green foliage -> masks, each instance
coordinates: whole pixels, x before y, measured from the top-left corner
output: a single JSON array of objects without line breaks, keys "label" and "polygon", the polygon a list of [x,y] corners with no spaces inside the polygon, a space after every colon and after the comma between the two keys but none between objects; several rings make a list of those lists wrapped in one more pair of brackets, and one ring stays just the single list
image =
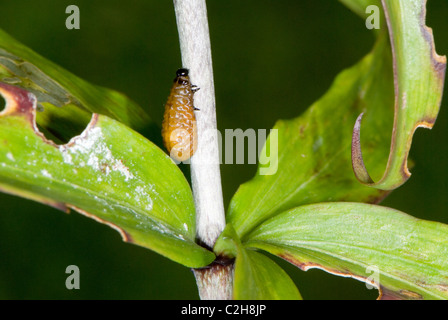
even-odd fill
[{"label": "green foliage", "polygon": [[234,275],[233,298],[241,300],[274,299],[289,300],[296,299],[301,300],[302,298],[296,286],[283,269],[270,259],[262,254],[250,249],[246,249],[241,243],[231,224],[228,224],[218,240],[214,250],[228,257],[236,257]]},{"label": "green foliage", "polygon": [[247,238],[246,247],[264,249],[289,261],[304,270],[311,268],[320,268],[336,275],[350,276],[364,280],[374,276],[370,273],[377,268],[376,281],[381,287],[384,295],[407,299],[448,299],[448,275],[448,226],[440,223],[420,220],[392,209],[368,204],[339,202],[308,205],[296,208],[273,217],[257,227]]},{"label": "green foliage", "polygon": [[[274,127],[278,141],[271,135],[265,146],[268,153],[278,151],[278,159],[268,165],[277,169],[273,175],[261,174],[266,167],[261,163],[255,177],[240,187],[232,199],[227,214],[227,226],[211,252],[196,243],[194,202],[187,180],[165,153],[135,131],[153,124],[139,106],[121,94],[89,84],[38,55],[0,30],[0,92],[9,103],[0,115],[0,190],[48,204],[63,210],[74,209],[119,231],[124,240],[153,250],[183,265],[194,268],[206,266],[218,256],[235,259],[233,295],[235,299],[301,299],[301,295],[291,279],[273,260],[256,250],[264,250],[285,259],[302,269],[319,268],[334,274],[370,282],[369,267],[379,270],[379,287],[382,298],[425,299],[447,299],[448,230],[446,225],[417,219],[395,210],[374,205],[409,178],[407,163],[413,135],[418,126],[432,127],[439,111],[445,72],[445,58],[436,54],[431,32],[425,25],[425,0],[340,0],[363,18],[366,5],[384,6],[381,19],[389,25],[376,32],[376,42],[372,51],[355,65],[339,74],[326,94],[296,119],[278,121]],[[78,133],[89,122],[88,127],[66,145],[62,143]],[[362,125],[359,114],[364,114]]]},{"label": "green foliage", "polygon": [[67,139],[79,133],[79,129],[87,123],[92,113],[97,113],[106,115],[138,130],[151,124],[149,117],[137,104],[119,92],[93,85],[67,71],[36,53],[20,43],[0,29],[0,81],[26,89],[37,97],[38,103],[38,110],[42,111],[37,118],[37,124],[45,131],[51,133],[54,138]]},{"label": "green foliage", "polygon": [[[443,87],[446,59],[435,54],[431,30],[424,26],[425,12],[425,1],[384,1],[385,16],[389,25],[390,41],[385,29],[377,33],[377,41],[372,52],[356,65],[338,75],[329,91],[298,118],[287,121],[279,121],[274,128],[278,130],[278,142],[270,136],[265,147],[271,152],[278,149],[277,173],[263,176],[261,163],[255,178],[241,186],[232,199],[227,217],[228,222],[232,224],[245,247],[254,247],[266,250],[281,257],[306,270],[311,267],[321,268],[330,272],[363,280],[367,279],[366,268],[372,265],[377,266],[383,276],[380,289],[384,297],[417,298],[446,298],[447,278],[446,270],[447,247],[443,241],[448,235],[446,226],[431,222],[398,219],[394,210],[332,201],[377,203],[390,190],[397,188],[409,178],[407,160],[414,130],[420,126],[431,128],[439,111]],[[361,1],[345,1],[356,12],[366,4]],[[384,175],[378,183],[374,183],[365,166],[377,176]],[[360,116],[363,112],[367,115],[363,123],[363,140],[360,136]],[[221,244],[217,244],[218,254],[227,252]],[[328,203],[314,206],[302,206],[320,202]],[[351,169],[350,162],[357,177],[363,184],[356,180]],[[368,218],[364,216],[366,212],[374,212]],[[352,139],[351,131],[355,123]],[[382,250],[389,247],[392,251]]]},{"label": "green foliage", "polygon": [[[393,103],[393,86],[390,65],[390,57],[385,37],[381,37],[372,53],[355,66],[342,72],[336,79],[328,92],[302,115],[296,119],[279,121],[274,128],[278,130],[278,171],[272,175],[262,175],[258,172],[255,178],[239,187],[231,202],[227,218],[234,226],[241,238],[260,222],[282,211],[301,205],[329,201],[344,201],[377,202],[385,196],[384,192],[360,184],[353,175],[350,150],[353,125],[359,113],[368,110],[363,129],[363,135],[368,142],[364,152],[369,155],[369,164],[379,172],[383,170],[384,163],[387,158],[391,126],[392,111],[390,107]],[[271,141],[269,136],[267,146]]]},{"label": "green foliage", "polygon": [[7,101],[6,109],[0,115],[0,126],[2,130],[0,149],[0,187],[3,191],[49,204],[65,211],[69,208],[74,209],[110,226],[119,231],[125,241],[134,243],[151,249],[180,263],[190,267],[202,267],[212,262],[215,256],[195,243],[195,216],[193,198],[188,184],[183,175],[173,162],[162,150],[140,135],[121,123],[102,115],[95,115],[87,128],[82,135],[73,139],[67,145],[57,145],[47,139],[35,129],[35,99],[24,90],[8,85],[0,84],[0,91]]},{"label": "green foliage", "polygon": [[391,148],[386,170],[382,178],[376,183],[370,177],[364,165],[361,152],[360,131],[359,122],[355,127],[353,143],[353,166],[355,174],[361,182],[385,190],[392,190],[403,184],[411,175],[407,166],[407,160],[414,132],[419,127],[432,128],[438,114],[442,97],[446,66],[446,57],[439,56],[435,51],[432,30],[425,26],[425,20],[426,10],[424,1],[414,0],[410,1],[384,1],[384,8],[389,29],[393,59],[395,94],[395,116],[391,142]]}]

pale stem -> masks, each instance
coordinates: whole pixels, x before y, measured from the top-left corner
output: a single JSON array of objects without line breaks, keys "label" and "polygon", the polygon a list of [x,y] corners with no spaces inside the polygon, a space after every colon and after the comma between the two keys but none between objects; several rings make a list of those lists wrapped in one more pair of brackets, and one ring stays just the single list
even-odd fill
[{"label": "pale stem", "polygon": [[[210,41],[206,5],[205,0],[174,0],[174,5],[179,36],[182,59],[182,67],[189,69],[192,83],[201,89],[194,94],[194,105],[200,110],[195,112],[197,122],[198,138],[198,148],[191,160],[191,178],[196,210],[196,234],[198,239],[208,247],[212,248],[217,238],[225,226],[225,215],[221,183],[219,150],[216,118],[213,73]],[[214,268],[208,270],[194,270],[201,299],[231,298],[231,289],[231,281],[221,279],[231,278],[231,268],[219,268],[219,272],[211,272]]]}]

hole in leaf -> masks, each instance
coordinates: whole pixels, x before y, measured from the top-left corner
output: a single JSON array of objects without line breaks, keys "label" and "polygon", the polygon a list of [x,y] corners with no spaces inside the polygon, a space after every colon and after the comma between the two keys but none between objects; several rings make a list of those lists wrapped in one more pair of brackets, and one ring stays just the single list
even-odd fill
[{"label": "hole in leaf", "polygon": [[86,128],[91,119],[92,115],[91,113],[74,105],[65,105],[61,107],[57,107],[48,103],[44,103],[40,109],[36,114],[37,126],[40,132],[49,140],[51,140],[57,144],[64,144],[70,141],[70,139],[81,134]]},{"label": "hole in leaf", "polygon": [[2,97],[4,96],[0,95],[0,112],[1,112],[5,109],[6,105],[6,100]]}]

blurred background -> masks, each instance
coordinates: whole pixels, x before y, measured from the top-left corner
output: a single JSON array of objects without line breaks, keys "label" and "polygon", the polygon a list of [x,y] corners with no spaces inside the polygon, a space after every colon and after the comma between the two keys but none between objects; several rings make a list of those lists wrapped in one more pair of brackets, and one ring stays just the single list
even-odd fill
[{"label": "blurred background", "polygon": [[[276,120],[296,117],[327,91],[337,73],[355,63],[371,50],[374,39],[362,20],[336,0],[319,0],[249,1],[228,0],[224,1],[208,1],[208,9],[214,69],[218,126],[220,130],[242,128],[271,129]],[[148,250],[122,242],[118,232],[76,213],[66,214],[33,202],[0,193],[0,299],[198,299],[194,278],[190,270]],[[157,124],[161,123],[164,105],[175,71],[181,64],[176,25],[172,1],[148,0],[69,0],[8,1],[0,0],[1,28],[20,41],[40,54],[90,82],[121,91],[144,107]],[[415,163],[410,180],[386,199],[383,204],[420,218],[448,223],[447,170],[448,145],[447,100],[445,96],[439,117],[433,130],[419,129],[415,135],[411,155]],[[276,258],[294,280],[305,299],[376,299],[377,290],[367,290],[364,283],[351,279],[336,277],[319,270],[302,271]],[[427,24],[434,29],[437,53],[448,54],[448,0],[428,0]],[[250,179],[255,174],[256,165],[235,165],[221,166],[224,196],[226,206],[240,184]],[[72,4],[80,6],[81,30],[67,30],[65,8]],[[81,275],[80,290],[66,290],[66,267],[73,264],[79,266]]]}]

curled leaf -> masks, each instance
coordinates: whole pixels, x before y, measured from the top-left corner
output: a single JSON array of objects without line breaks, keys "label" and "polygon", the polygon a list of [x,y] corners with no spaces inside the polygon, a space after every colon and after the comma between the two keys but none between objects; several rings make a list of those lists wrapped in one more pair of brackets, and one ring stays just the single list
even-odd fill
[{"label": "curled leaf", "polygon": [[389,156],[386,169],[381,179],[375,183],[371,178],[364,163],[361,150],[360,127],[362,115],[358,117],[353,131],[352,146],[352,165],[356,178],[364,184],[383,190],[392,190],[400,186],[407,181],[411,174],[408,168],[407,161],[412,141],[413,134],[418,127],[432,128],[438,115],[442,96],[446,65],[446,56],[440,56],[436,53],[432,30],[425,25],[426,7],[426,0],[382,0],[385,15],[388,26],[393,57],[395,103],[394,109],[395,113]]},{"label": "curled leaf", "polygon": [[360,138],[360,130],[362,118],[365,113],[361,113],[358,117],[355,124],[352,139],[352,163],[353,169],[356,174],[357,178],[361,181],[363,181],[369,184],[373,184],[374,183],[372,179],[368,173],[366,168],[364,162],[361,149]]},{"label": "curled leaf", "polygon": [[368,156],[368,164],[376,172],[383,172],[388,153],[389,129],[392,125],[393,110],[388,107],[393,101],[391,57],[387,34],[383,31],[378,38],[373,50],[354,66],[341,72],[336,78],[326,94],[317,101],[304,113],[295,119],[278,121],[274,128],[275,135],[271,133],[261,154],[270,154],[271,160],[270,166],[277,169],[274,175],[262,175],[264,165],[260,163],[257,175],[250,181],[240,186],[230,203],[227,221],[232,223],[238,234],[243,238],[245,233],[264,220],[283,211],[305,204],[334,201],[347,201],[377,203],[385,197],[388,192],[363,185],[354,177],[351,165],[351,149],[352,126],[359,113],[369,110],[365,120],[364,135],[369,139],[364,151]]}]

